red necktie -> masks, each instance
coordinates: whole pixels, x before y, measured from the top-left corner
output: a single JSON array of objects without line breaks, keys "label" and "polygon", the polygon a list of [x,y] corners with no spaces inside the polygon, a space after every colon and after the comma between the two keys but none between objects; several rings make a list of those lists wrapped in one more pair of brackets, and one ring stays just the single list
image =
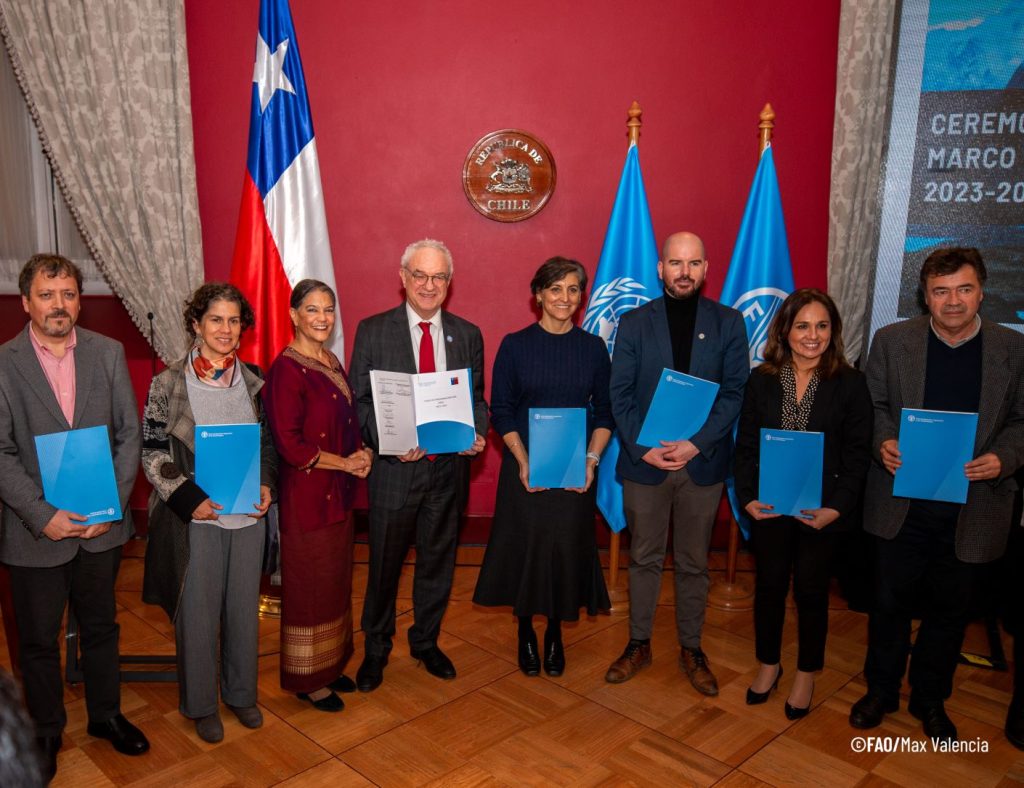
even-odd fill
[{"label": "red necktie", "polygon": [[433,342],[430,331],[431,324],[425,321],[418,324],[422,332],[419,348],[419,373],[432,373],[436,371]]},{"label": "red necktie", "polygon": [[[430,331],[431,323],[424,321],[418,324],[422,332],[419,349],[419,373],[432,373],[436,371],[433,343]],[[427,459],[432,462],[435,460],[437,455],[427,455]]]}]

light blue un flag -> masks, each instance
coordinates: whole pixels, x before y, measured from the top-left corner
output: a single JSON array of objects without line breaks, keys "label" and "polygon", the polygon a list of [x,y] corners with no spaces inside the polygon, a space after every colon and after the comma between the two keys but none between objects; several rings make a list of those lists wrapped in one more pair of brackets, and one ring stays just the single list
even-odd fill
[{"label": "light blue un flag", "polygon": [[[614,344],[619,320],[622,314],[661,295],[661,285],[657,275],[658,254],[639,162],[637,145],[633,144],[628,151],[583,323],[584,330],[600,335],[605,342],[610,355],[614,353]],[[615,471],[620,448],[617,436],[613,436],[604,453],[598,471],[596,503],[612,530],[619,533],[626,525],[623,504],[621,481]]]},{"label": "light blue un flag", "polygon": [[[794,288],[794,283],[778,183],[771,145],[762,154],[752,185],[722,292],[719,301],[736,309],[743,315],[749,346],[750,367],[755,367],[763,361],[768,328],[780,305]],[[730,477],[727,482],[727,490],[733,513],[745,536],[749,536],[749,522],[739,506],[734,489],[734,480]]]}]

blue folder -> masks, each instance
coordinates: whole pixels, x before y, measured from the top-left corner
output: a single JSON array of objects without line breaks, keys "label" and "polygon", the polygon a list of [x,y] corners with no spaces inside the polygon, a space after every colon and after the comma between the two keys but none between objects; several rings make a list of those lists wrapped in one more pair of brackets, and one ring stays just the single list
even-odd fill
[{"label": "blue folder", "polygon": [[205,492],[211,501],[224,507],[217,514],[249,514],[255,511],[260,500],[260,424],[195,425],[195,483]]},{"label": "blue folder", "polygon": [[585,486],[586,468],[586,410],[582,408],[529,408],[529,483],[531,487],[554,488],[579,488]]},{"label": "blue folder", "polygon": [[699,431],[707,419],[719,389],[719,384],[665,368],[662,373],[637,441],[640,446],[660,447],[660,442],[688,440]]},{"label": "blue folder", "polygon": [[88,517],[83,526],[122,520],[122,512],[114,470],[107,426],[98,426],[88,428],[34,436],[45,500],[55,507]]},{"label": "blue folder", "polygon": [[760,432],[759,501],[773,506],[772,513],[801,517],[802,510],[821,508],[823,464],[824,433],[762,428]]},{"label": "blue folder", "polygon": [[893,496],[960,503],[966,503],[969,482],[963,466],[973,458],[978,414],[903,408],[901,415],[898,441],[902,464],[896,471],[893,490]]}]

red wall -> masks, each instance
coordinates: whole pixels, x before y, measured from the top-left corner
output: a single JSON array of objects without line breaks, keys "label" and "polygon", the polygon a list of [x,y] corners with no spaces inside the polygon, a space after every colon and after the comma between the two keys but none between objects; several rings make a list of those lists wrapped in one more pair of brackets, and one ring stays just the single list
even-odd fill
[{"label": "red wall", "polygon": [[[468,0],[357,3],[332,0],[291,0],[311,102],[348,352],[358,320],[397,304],[400,296],[397,268],[403,246],[426,235],[444,240],[453,252],[456,272],[448,307],[483,328],[488,370],[502,336],[532,321],[528,282],[537,265],[553,253],[576,257],[594,272],[626,150],[625,113],[634,98],[644,107],[641,158],[656,235],[687,228],[704,236],[711,262],[708,291],[714,297],[720,290],[756,164],[758,112],[770,100],[778,114],[775,151],[797,283],[826,286],[827,220],[839,1],[797,0],[786,3],[657,0],[576,2],[537,0],[491,5]],[[258,2],[254,0],[185,0],[200,206],[207,273],[224,278],[229,271],[245,156]],[[557,165],[557,190],[541,214],[518,224],[493,223],[472,209],[461,190],[461,166],[470,146],[486,132],[507,127],[525,128],[547,143]],[[491,512],[499,453],[493,444],[475,474],[470,512]]]},{"label": "red wall", "polygon": [[[398,259],[405,244],[427,235],[444,240],[453,251],[456,273],[448,306],[484,330],[488,370],[502,336],[534,320],[527,282],[546,257],[559,253],[580,259],[593,275],[626,150],[625,113],[634,98],[644,107],[641,159],[657,238],[675,230],[691,229],[704,237],[711,262],[707,291],[719,293],[756,164],[758,112],[770,100],[778,114],[775,152],[797,285],[826,286],[827,220],[839,0],[797,0],[775,4],[698,0],[597,0],[582,2],[527,0],[503,5],[454,0],[359,3],[335,0],[291,0],[315,124],[344,327],[349,352],[358,320],[399,303]],[[244,167],[258,1],[254,0],[185,0],[199,196],[207,274],[212,279],[228,275]],[[483,133],[506,127],[524,128],[548,144],[557,165],[557,190],[541,214],[518,224],[493,223],[472,209],[461,190],[461,167],[467,151]],[[140,397],[148,384],[148,348],[119,305],[108,299],[90,299],[83,310],[82,324],[125,339]],[[487,455],[476,466],[470,512],[491,513],[498,462],[497,440],[493,433]],[[16,298],[0,298],[4,336],[24,324]]]}]

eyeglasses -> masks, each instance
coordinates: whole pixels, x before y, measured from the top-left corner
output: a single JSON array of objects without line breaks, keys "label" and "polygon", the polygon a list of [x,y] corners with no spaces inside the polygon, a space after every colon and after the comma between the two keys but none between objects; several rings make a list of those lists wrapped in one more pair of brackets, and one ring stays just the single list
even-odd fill
[{"label": "eyeglasses", "polygon": [[426,274],[420,271],[412,271],[406,268],[406,271],[413,279],[417,285],[425,285],[429,279],[435,286],[440,286],[447,285],[450,280],[450,275],[446,273],[442,273],[431,275]]}]

